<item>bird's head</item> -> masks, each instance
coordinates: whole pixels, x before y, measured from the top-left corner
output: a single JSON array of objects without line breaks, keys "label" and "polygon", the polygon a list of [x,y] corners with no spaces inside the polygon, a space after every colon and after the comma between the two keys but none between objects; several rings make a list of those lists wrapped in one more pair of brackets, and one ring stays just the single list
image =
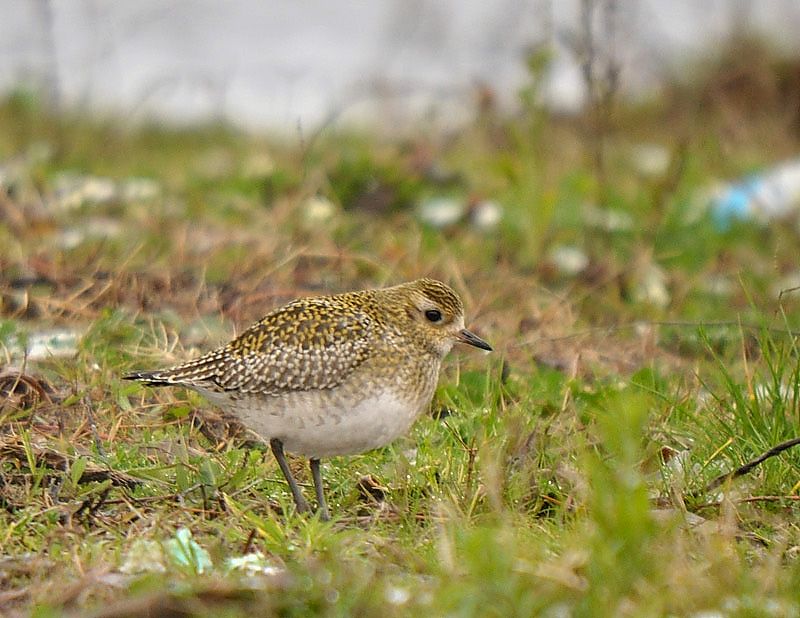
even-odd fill
[{"label": "bird's head", "polygon": [[394,287],[392,290],[398,293],[405,317],[411,322],[415,332],[424,340],[427,347],[444,357],[455,343],[465,343],[484,350],[491,351],[492,347],[488,343],[469,331],[465,327],[463,303],[455,292],[448,286],[436,280],[424,278]]}]

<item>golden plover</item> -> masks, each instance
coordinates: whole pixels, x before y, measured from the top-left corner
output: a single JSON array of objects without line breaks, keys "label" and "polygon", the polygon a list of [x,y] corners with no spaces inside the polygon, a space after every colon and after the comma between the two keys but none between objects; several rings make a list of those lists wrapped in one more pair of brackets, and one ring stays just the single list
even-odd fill
[{"label": "golden plover", "polygon": [[433,279],[421,279],[393,287],[298,299],[266,315],[230,343],[199,358],[168,369],[134,373],[123,377],[155,386],[174,385],[195,389],[268,443],[291,490],[298,512],[310,510],[287,464],[283,449],[308,457],[321,518],[328,519],[320,469],[321,457],[359,453],[384,446],[404,434],[431,402],[442,360],[457,341],[490,351],[490,345],[465,328],[463,304],[451,287]]}]

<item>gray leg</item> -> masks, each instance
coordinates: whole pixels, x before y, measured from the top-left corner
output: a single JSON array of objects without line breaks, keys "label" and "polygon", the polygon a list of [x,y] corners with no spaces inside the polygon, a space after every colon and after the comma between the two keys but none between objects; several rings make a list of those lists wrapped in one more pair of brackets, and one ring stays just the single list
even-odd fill
[{"label": "gray leg", "polygon": [[330,518],[325,499],[320,468],[320,460],[317,458],[311,458],[309,461],[310,466],[315,487],[316,497],[320,514],[320,518],[324,521],[328,521]]},{"label": "gray leg", "polygon": [[287,481],[292,494],[298,513],[304,513],[310,510],[309,506],[302,494],[292,474],[285,457],[282,442],[278,439],[270,439],[270,445],[271,449],[285,478]]}]

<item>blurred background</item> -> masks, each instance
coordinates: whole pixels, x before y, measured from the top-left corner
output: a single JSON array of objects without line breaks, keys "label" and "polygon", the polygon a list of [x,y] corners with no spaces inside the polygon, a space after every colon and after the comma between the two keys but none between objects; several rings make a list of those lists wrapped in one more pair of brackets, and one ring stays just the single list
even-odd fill
[{"label": "blurred background", "polygon": [[586,78],[587,62],[594,63],[595,79],[614,74],[614,90],[631,101],[656,97],[664,88],[692,80],[699,60],[717,58],[733,38],[753,37],[778,57],[799,52],[800,4],[792,0],[717,0],[699,3],[688,0],[495,0],[491,2],[448,0],[306,2],[233,0],[225,3],[198,0],[119,2],[100,0],[3,0],[0,28],[0,90],[7,92],[26,87],[44,96],[56,108],[123,114],[127,118],[155,118],[173,122],[221,120],[249,129],[296,132],[298,127],[313,129],[333,116],[395,128],[431,115],[443,126],[465,123],[472,115],[476,88],[491,91],[504,111],[519,110],[518,91],[532,81],[527,59],[546,49],[547,61],[535,77],[538,98],[555,113],[577,113],[590,99]]}]

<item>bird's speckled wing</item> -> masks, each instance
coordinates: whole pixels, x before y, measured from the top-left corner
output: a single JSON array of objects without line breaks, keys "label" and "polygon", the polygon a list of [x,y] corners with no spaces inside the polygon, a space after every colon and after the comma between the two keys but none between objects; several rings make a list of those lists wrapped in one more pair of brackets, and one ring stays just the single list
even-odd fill
[{"label": "bird's speckled wing", "polygon": [[339,307],[329,298],[309,298],[293,302],[267,315],[227,345],[188,363],[166,370],[135,374],[129,377],[153,384],[177,384],[219,391],[235,391],[240,394],[276,394],[291,391],[335,388],[367,359],[373,347],[369,342],[377,336],[375,319],[345,302]]}]

